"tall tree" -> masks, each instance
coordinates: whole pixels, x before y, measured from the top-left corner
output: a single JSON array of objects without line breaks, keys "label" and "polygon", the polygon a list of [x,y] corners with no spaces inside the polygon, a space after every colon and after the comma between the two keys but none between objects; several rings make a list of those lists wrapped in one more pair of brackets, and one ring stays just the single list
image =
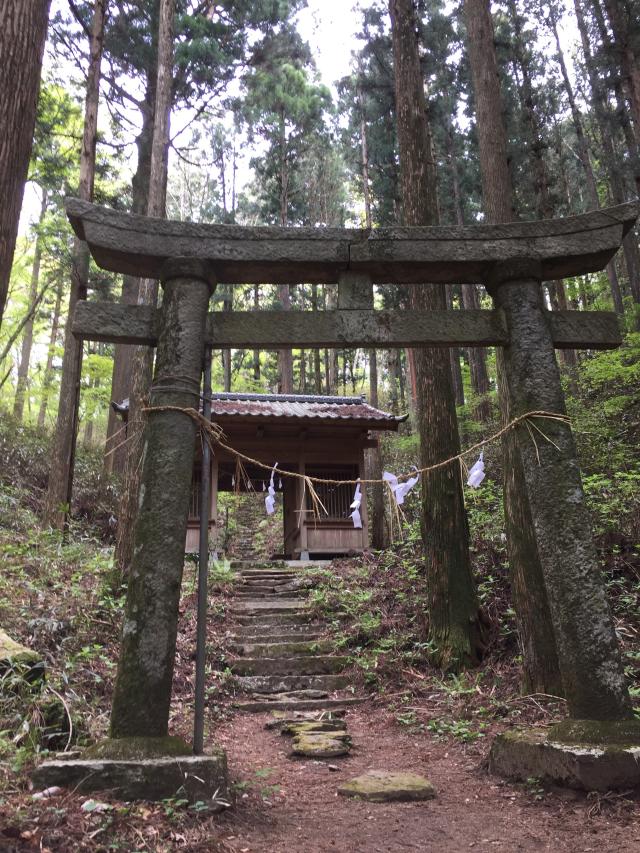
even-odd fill
[{"label": "tall tree", "polygon": [[[577,104],[574,90],[567,67],[559,35],[558,28],[559,15],[555,0],[551,0],[543,11],[546,15],[547,22],[554,39],[556,50],[556,57],[561,73],[564,87],[570,109],[577,142],[577,151],[584,174],[588,200],[591,210],[600,208],[600,203],[595,176],[591,159],[591,155],[582,117]],[[607,271],[613,304],[617,313],[624,314],[624,307],[615,262],[611,261],[607,266]]]},{"label": "tall tree", "polygon": [[[293,26],[287,25],[267,36],[254,50],[250,71],[243,78],[245,94],[241,107],[251,141],[258,134],[268,146],[266,155],[252,160],[259,196],[259,214],[263,221],[285,226],[305,222],[308,197],[303,191],[304,184],[301,167],[315,135],[322,134],[324,129],[324,114],[330,105],[330,93],[325,87],[310,81],[308,74],[314,70],[310,49]],[[292,349],[284,348],[278,352],[280,377],[279,392],[287,394],[294,393]],[[278,290],[280,308],[285,311],[291,310],[291,293],[288,285],[279,285]]]},{"label": "tall tree", "polygon": [[4,0],[0,7],[0,129],[0,186],[2,190],[2,203],[0,207],[0,327],[2,323],[7,296],[25,183],[27,176],[35,122],[38,93],[48,19],[50,0]]},{"label": "tall tree", "polygon": [[[468,546],[468,533],[459,465],[452,466],[423,475],[422,492],[422,528],[425,551],[425,569],[429,600],[429,635],[434,647],[434,659],[441,667],[455,669],[478,662],[483,650],[483,629],[471,568]],[[435,165],[419,58],[416,25],[412,0],[390,0],[395,81],[397,127],[400,156],[402,219],[404,225],[437,225],[439,220]],[[416,409],[421,449],[421,467],[427,467],[460,451],[449,356],[445,350],[428,349],[415,352],[416,382]],[[441,310],[446,308],[444,288],[426,284],[411,286],[409,297],[411,308],[418,310]]]},{"label": "tall tree", "polygon": [[631,109],[636,140],[636,144],[640,146],[640,25],[637,4],[634,0],[603,0],[613,35],[613,52],[621,70],[625,89]]},{"label": "tall tree", "polygon": [[[45,518],[52,527],[62,529],[71,505],[76,440],[77,436],[83,351],[83,344],[73,336],[71,330],[75,308],[79,300],[87,298],[90,256],[87,244],[76,237],[74,244],[71,274],[71,284],[65,333],[65,347],[56,427],[45,507]],[[89,34],[89,62],[85,103],[84,125],[80,158],[78,197],[85,201],[92,201],[94,191],[98,111],[104,31],[108,0],[95,0],[91,28]]]},{"label": "tall tree", "polygon": [[[68,265],[67,237],[68,229],[66,218],[61,211],[62,200],[75,183],[78,164],[78,153],[75,141],[82,130],[81,112],[74,99],[61,85],[45,81],[40,90],[29,174],[29,182],[40,190],[41,206],[38,225],[34,228],[35,236],[29,293],[29,311],[24,324],[14,403],[14,414],[18,419],[22,419],[25,400],[30,382],[30,366],[40,306],[54,276],[59,276],[58,266]],[[45,281],[41,288],[40,280],[44,277]]]},{"label": "tall tree", "polygon": [[63,292],[62,279],[58,279],[55,294],[55,300],[51,322],[51,330],[47,352],[47,356],[42,383],[40,402],[40,406],[38,416],[38,429],[44,429],[50,394],[54,377],[53,362],[58,342],[58,338],[60,322],[60,316]]},{"label": "tall tree", "polygon": [[[160,0],[160,9],[158,31],[158,54],[154,125],[149,182],[147,216],[161,218],[165,217],[168,157],[170,138],[170,118],[172,102],[175,0]],[[124,489],[120,503],[115,556],[120,572],[126,576],[133,554],[133,536],[138,503],[138,495],[140,479],[140,451],[137,441],[130,441],[128,447]],[[129,430],[132,437],[143,430],[146,419],[144,407],[151,383],[153,370],[153,351],[152,347],[138,346],[134,352],[132,373],[133,381],[129,405]],[[138,305],[156,306],[158,298],[158,281],[144,279],[139,282]]]},{"label": "tall tree", "polygon": [[[526,689],[557,694],[562,689],[550,612],[535,540],[531,534],[532,522],[528,501],[517,485],[522,479],[522,464],[513,438],[508,433],[503,440],[505,517],[513,594],[523,654]],[[489,223],[511,222],[515,217],[506,135],[490,5],[490,0],[465,0],[464,11],[467,33],[467,50],[471,69],[476,108],[476,123],[485,216]],[[508,422],[510,414],[506,390],[501,379],[503,374],[499,367],[498,374],[503,421]]]},{"label": "tall tree", "polygon": [[[362,87],[358,83],[357,90],[357,98],[360,115],[361,155],[361,163],[363,194],[365,214],[365,227],[370,230],[373,226],[370,187],[366,113]],[[387,543],[385,531],[385,508],[383,486],[381,482],[376,482],[370,485],[371,495],[371,515],[369,523],[372,546],[377,549],[382,549]],[[378,386],[378,365],[376,348],[369,350],[369,402],[375,408],[379,407]],[[369,478],[376,481],[381,480],[383,471],[382,455],[379,443],[368,451],[369,471]]]},{"label": "tall tree", "polygon": [[[14,417],[21,422],[23,416],[25,397],[28,386],[29,368],[33,343],[34,323],[33,312],[25,326],[22,342],[20,360],[18,367],[17,381],[14,402]],[[35,244],[29,294],[30,305],[34,304],[38,297],[42,256],[42,245],[43,241],[42,228],[47,211],[48,199],[48,192],[43,188],[42,193],[40,213]]]},{"label": "tall tree", "polygon": [[[616,203],[624,203],[626,194],[620,160],[616,154],[614,143],[616,132],[620,125],[614,125],[611,115],[604,85],[598,74],[597,64],[593,52],[582,0],[574,0],[574,7],[589,84],[591,105],[599,132],[601,153],[609,182],[612,200]],[[640,303],[640,253],[634,232],[630,231],[623,240],[623,249],[630,290],[634,302]]]},{"label": "tall tree", "polygon": [[[523,138],[528,138],[534,175],[534,187],[537,217],[541,219],[552,218],[555,214],[555,207],[546,155],[546,151],[549,146],[540,114],[540,98],[534,83],[533,52],[528,46],[530,42],[523,17],[520,13],[516,0],[508,0],[507,6],[514,35],[512,45],[515,70],[514,76],[520,100],[523,118]],[[551,283],[549,287],[554,308],[567,309],[567,304],[563,280],[558,280]],[[574,368],[578,360],[574,350],[562,350],[561,360],[569,367]]]},{"label": "tall tree", "polygon": [[[202,3],[198,0],[176,0],[176,33],[172,93],[173,105],[190,108],[198,116],[220,105],[226,88],[249,63],[256,47],[256,36],[272,35],[298,8],[303,0],[221,0],[216,4]],[[113,111],[125,122],[132,107],[140,113],[141,131],[136,140],[138,158],[136,172],[132,181],[132,211],[143,215],[147,212],[151,153],[154,125],[157,70],[159,0],[143,3],[138,0],[120,0],[107,34],[108,88],[107,98]],[[126,345],[116,345],[112,384],[112,398],[120,400],[131,396],[133,347]],[[113,452],[120,439],[114,437],[123,425],[113,410],[109,415],[105,468],[123,472],[127,447]],[[122,301],[129,304],[137,303],[139,283],[137,279],[125,275],[123,282]],[[135,78],[144,94],[142,98],[135,97],[131,79]],[[235,211],[235,172],[232,172],[231,212]],[[179,149],[178,130],[172,143],[175,149]]]}]

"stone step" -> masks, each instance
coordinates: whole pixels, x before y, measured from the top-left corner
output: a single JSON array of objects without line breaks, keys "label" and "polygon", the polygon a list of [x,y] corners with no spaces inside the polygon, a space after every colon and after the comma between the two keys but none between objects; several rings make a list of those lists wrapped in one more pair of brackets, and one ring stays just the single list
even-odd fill
[{"label": "stone step", "polygon": [[297,641],[249,643],[250,642],[233,643],[231,647],[234,652],[248,658],[288,658],[300,656],[307,656],[325,653],[331,653],[335,648],[335,644],[330,640],[315,640],[306,638],[302,641]]},{"label": "stone step", "polygon": [[329,674],[307,675],[301,674],[297,675],[259,675],[245,676],[237,675],[235,679],[237,686],[246,692],[263,694],[289,692],[304,689],[317,689],[331,692],[346,688],[350,683],[350,677],[343,675]]},{"label": "stone step", "polygon": [[[288,737],[287,728],[303,724],[319,724],[326,723],[340,725],[346,730],[346,710],[339,710],[299,711],[291,712],[276,710],[270,711],[270,717],[264,724],[264,730],[277,732]],[[293,698],[282,693],[282,700]],[[310,696],[300,698],[329,698],[327,697],[314,697]],[[257,698],[262,701],[262,696]]]},{"label": "stone step", "polygon": [[278,727],[280,734],[286,737],[293,737],[301,733],[315,733],[330,732],[345,733],[348,725],[343,717],[338,719],[326,719],[304,720],[298,719],[282,721]]},{"label": "stone step", "polygon": [[[271,602],[265,600],[259,596],[253,595],[242,600],[242,603],[237,605],[241,610],[246,610],[254,604],[258,610],[263,610],[271,606]],[[274,606],[284,610],[288,608],[291,610],[297,607],[308,607],[307,599],[302,597],[299,594],[295,597],[287,597],[286,601],[281,602],[275,601]],[[233,601],[232,605],[236,607]]]},{"label": "stone step", "polygon": [[245,565],[239,567],[235,570],[243,574],[249,575],[252,574],[258,575],[271,574],[277,575],[278,574],[295,574],[299,571],[295,566],[278,565],[262,566],[253,562],[254,563],[245,562]]},{"label": "stone step", "polygon": [[232,629],[236,635],[242,636],[262,634],[287,633],[297,632],[306,633],[313,631],[324,631],[328,629],[326,623],[314,620],[309,613],[295,614],[267,614],[250,617],[246,616],[239,616],[235,618],[236,626]]},{"label": "stone step", "polygon": [[313,619],[311,612],[307,608],[300,611],[268,613],[261,612],[246,614],[246,611],[241,611],[235,615],[235,622],[242,626],[248,626],[264,628],[282,627],[293,626],[297,628],[312,623]]},{"label": "stone step", "polygon": [[[329,627],[323,622],[313,622],[304,615],[302,619],[297,621],[288,619],[281,623],[276,615],[276,620],[270,619],[268,622],[262,619],[256,619],[251,622],[244,616],[242,622],[233,628],[233,635],[241,640],[247,637],[270,636],[277,634],[302,634],[325,633]],[[272,641],[266,639],[267,643]]]},{"label": "stone step", "polygon": [[240,675],[272,675],[289,676],[302,675],[306,676],[331,674],[340,672],[347,666],[348,660],[347,656],[327,655],[309,655],[300,657],[254,658],[237,658],[230,661],[230,666],[233,673]]},{"label": "stone step", "polygon": [[253,573],[241,572],[237,578],[242,582],[248,582],[269,584],[270,583],[286,583],[294,581],[299,577],[298,573],[292,572],[263,572]]},{"label": "stone step", "polygon": [[303,614],[310,609],[304,600],[287,598],[276,601],[263,600],[257,599],[249,599],[235,604],[229,609],[232,614],[241,616],[271,614],[277,615],[286,614]]},{"label": "stone step", "polygon": [[288,644],[295,644],[299,643],[307,645],[315,641],[323,641],[323,632],[318,630],[305,632],[299,631],[293,631],[290,633],[273,633],[238,634],[232,638],[232,644],[236,646],[254,646]]},{"label": "stone step", "polygon": [[254,713],[273,711],[323,711],[329,709],[335,709],[344,710],[350,707],[360,705],[367,701],[367,697],[350,697],[346,698],[294,700],[289,699],[255,700],[234,703],[234,707],[241,712]]},{"label": "stone step", "polygon": [[233,596],[236,601],[288,601],[293,598],[300,598],[300,591],[296,589],[288,589],[275,591],[271,590],[252,590],[238,590]]},{"label": "stone step", "polygon": [[320,690],[307,689],[303,690],[291,691],[287,693],[272,694],[265,696],[258,694],[254,694],[252,698],[257,700],[264,701],[265,699],[272,700],[280,700],[284,701],[295,700],[306,700],[311,699],[315,700],[322,699],[328,699],[330,694],[326,691]]},{"label": "stone step", "polygon": [[294,579],[274,579],[268,580],[255,578],[257,579],[243,579],[237,582],[236,586],[238,591],[250,590],[261,591],[278,591],[289,587],[297,581]]}]

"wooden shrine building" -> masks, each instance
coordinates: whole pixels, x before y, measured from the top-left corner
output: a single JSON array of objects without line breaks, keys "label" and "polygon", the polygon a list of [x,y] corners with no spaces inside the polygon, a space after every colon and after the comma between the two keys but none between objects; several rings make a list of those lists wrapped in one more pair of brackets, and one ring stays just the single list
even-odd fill
[{"label": "wooden shrine building", "polygon": [[[337,555],[366,549],[369,543],[365,488],[361,507],[362,527],[356,529],[350,516],[355,487],[351,485],[314,484],[317,494],[328,514],[319,518],[314,514],[311,499],[302,480],[280,475],[279,471],[290,471],[324,479],[351,480],[364,476],[364,450],[378,445],[374,434],[383,430],[397,430],[399,425],[408,416],[398,417],[372,407],[360,396],[353,397],[235,393],[213,393],[211,419],[223,429],[227,445],[271,468],[277,461],[278,467],[274,479],[277,502],[283,509],[283,555],[290,559]],[[246,462],[239,468],[236,457],[216,446],[211,461],[210,541],[215,548],[217,528],[217,496],[220,491],[255,492],[264,496],[269,485],[270,471]],[[186,544],[186,551],[197,552],[199,540],[201,458],[195,463]]]}]

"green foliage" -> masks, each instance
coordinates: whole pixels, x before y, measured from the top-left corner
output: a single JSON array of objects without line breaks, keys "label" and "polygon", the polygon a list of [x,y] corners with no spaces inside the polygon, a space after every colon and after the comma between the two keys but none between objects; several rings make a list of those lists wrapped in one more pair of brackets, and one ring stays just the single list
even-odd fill
[{"label": "green foliage", "polygon": [[583,480],[585,491],[591,512],[596,536],[611,539],[619,538],[623,530],[636,546],[640,546],[640,466],[636,470],[616,472],[611,476],[600,474],[587,475]]},{"label": "green foliage", "polygon": [[429,721],[426,726],[427,730],[439,737],[450,736],[464,743],[472,742],[485,736],[483,729],[486,728],[486,724],[481,722],[475,726],[467,720],[454,720],[450,721],[441,719],[435,719]]},{"label": "green foliage", "polygon": [[[7,526],[22,524],[21,516],[16,514],[17,510],[27,515],[41,509],[48,478],[51,436],[47,433],[28,425],[18,423],[9,413],[0,412],[0,501],[13,508],[13,512],[7,515]],[[72,522],[78,525],[78,532],[84,536],[93,535],[108,542],[114,534],[108,519],[117,512],[118,496],[117,481],[103,474],[101,453],[79,446],[76,460],[74,497],[72,509]],[[57,534],[51,531],[39,531],[35,516],[31,515],[31,525],[37,538],[57,542]]]},{"label": "green foliage", "polygon": [[364,195],[361,154],[363,121],[366,130],[372,213],[374,224],[381,226],[397,224],[397,211],[399,207],[399,169],[396,145],[395,122],[395,97],[390,35],[388,29],[388,10],[385,3],[369,3],[362,13],[362,32],[358,37],[363,45],[357,56],[353,73],[338,82],[339,102],[339,113],[347,118],[342,124],[341,140],[354,191],[362,205]]},{"label": "green foliage", "polygon": [[604,474],[610,478],[619,472],[632,472],[637,469],[638,460],[635,451],[640,439],[640,333],[630,333],[625,336],[622,348],[595,354],[581,362],[578,377],[577,393],[569,394],[567,403],[576,435],[580,460],[587,476],[594,474]]},{"label": "green foliage", "polygon": [[[326,114],[331,105],[331,95],[326,87],[309,79],[313,67],[309,48],[292,26],[285,26],[269,35],[254,50],[252,70],[243,77],[244,97],[238,106],[246,123],[250,142],[258,136],[267,147],[266,154],[250,160],[256,176],[257,209],[263,222],[278,224],[307,224],[311,216],[309,209],[309,185],[323,172],[321,151],[326,145]],[[310,158],[314,145],[317,155]],[[318,219],[311,224],[321,224]]]},{"label": "green foliage", "polygon": [[29,178],[46,191],[59,202],[77,185],[79,165],[80,142],[82,137],[82,109],[77,99],[72,96],[68,89],[51,81],[45,81],[40,90],[38,104]]}]

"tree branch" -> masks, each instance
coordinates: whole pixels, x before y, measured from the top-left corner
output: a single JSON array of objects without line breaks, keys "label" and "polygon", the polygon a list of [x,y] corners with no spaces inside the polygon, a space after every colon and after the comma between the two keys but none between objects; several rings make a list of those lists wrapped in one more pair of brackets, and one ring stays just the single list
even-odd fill
[{"label": "tree branch", "polygon": [[92,36],[91,31],[83,19],[79,9],[74,1],[75,0],[68,0],[68,4],[74,18],[79,23],[86,35],[90,40]]}]

